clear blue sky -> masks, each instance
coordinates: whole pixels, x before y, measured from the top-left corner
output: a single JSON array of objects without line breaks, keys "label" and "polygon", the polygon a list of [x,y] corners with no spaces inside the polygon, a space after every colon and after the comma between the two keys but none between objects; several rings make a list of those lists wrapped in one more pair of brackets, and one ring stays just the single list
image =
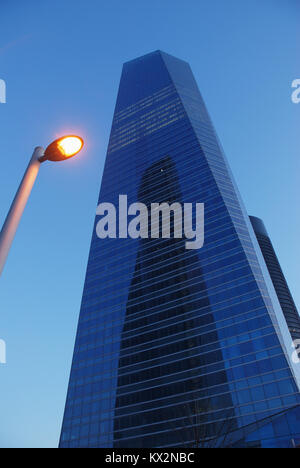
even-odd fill
[{"label": "clear blue sky", "polygon": [[0,337],[7,342],[8,364],[0,367],[0,447],[56,447],[58,442],[94,216],[118,85],[123,62],[160,48],[190,63],[236,178],[249,213],[264,218],[296,302],[300,307],[299,272],[299,247],[300,229],[299,138],[300,106],[291,103],[291,82],[300,76],[299,44],[300,4],[297,0],[44,0],[0,0],[0,78],[7,82],[7,104],[0,104],[0,224],[3,220],[34,146],[45,146],[56,136],[69,131],[81,133],[87,142],[83,156],[63,164],[47,164],[43,166],[13,246],[5,272],[0,282]]}]

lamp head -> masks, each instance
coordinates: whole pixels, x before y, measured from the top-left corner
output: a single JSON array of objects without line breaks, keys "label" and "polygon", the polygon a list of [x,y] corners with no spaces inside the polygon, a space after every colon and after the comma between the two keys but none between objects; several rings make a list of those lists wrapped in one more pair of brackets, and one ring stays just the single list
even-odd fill
[{"label": "lamp head", "polygon": [[75,135],[69,135],[60,138],[51,143],[47,148],[42,158],[40,158],[40,162],[46,161],[46,160],[58,162],[56,161],[63,161],[71,158],[78,154],[81,150],[84,144],[83,139]]}]

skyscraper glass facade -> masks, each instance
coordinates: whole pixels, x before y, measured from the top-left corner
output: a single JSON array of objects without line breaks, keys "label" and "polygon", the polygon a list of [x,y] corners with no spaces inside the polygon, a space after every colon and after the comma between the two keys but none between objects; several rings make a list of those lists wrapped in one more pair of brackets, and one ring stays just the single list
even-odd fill
[{"label": "skyscraper glass facade", "polygon": [[290,446],[300,441],[300,415],[297,406],[300,402],[298,380],[290,358],[290,336],[267,271],[264,267],[256,238],[189,65],[163,52],[158,51],[124,64],[116,105],[101,188],[99,202],[109,202],[117,206],[119,194],[127,194],[129,203],[140,201],[147,205],[154,202],[205,203],[205,246],[198,250],[186,250],[183,239],[98,239],[94,228],[76,340],[60,444],[62,448],[85,447],[259,446]]}]

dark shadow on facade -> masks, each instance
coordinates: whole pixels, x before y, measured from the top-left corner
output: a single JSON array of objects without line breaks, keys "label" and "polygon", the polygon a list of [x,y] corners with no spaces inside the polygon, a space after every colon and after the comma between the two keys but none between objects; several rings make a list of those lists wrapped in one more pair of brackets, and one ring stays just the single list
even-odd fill
[{"label": "dark shadow on facade", "polygon": [[[218,383],[214,374],[206,374],[205,369],[206,362],[200,347],[206,344],[206,334],[193,336],[193,330],[201,327],[210,326],[209,340],[218,342],[218,334],[214,324],[214,318],[212,312],[190,318],[195,307],[192,300],[196,293],[202,293],[201,307],[209,310],[209,299],[205,293],[206,288],[197,252],[185,249],[185,239],[172,239],[174,230],[174,218],[171,217],[171,239],[141,239],[137,256],[136,266],[129,293],[120,354],[114,430],[114,447],[149,447],[183,445],[194,437],[196,427],[200,422],[194,413],[194,408],[203,408],[201,430],[211,438],[219,433],[225,421],[211,422],[217,416],[222,419],[222,415],[218,414],[218,409],[224,407],[224,398],[228,400],[225,406],[231,409],[225,414],[234,417],[234,410],[230,393],[222,397],[222,401],[215,397],[206,396],[202,389],[221,383],[227,384],[226,370],[218,374]],[[151,203],[182,202],[179,179],[175,165],[170,157],[165,157],[148,168],[142,179],[138,195],[139,201],[147,205],[149,214]],[[198,278],[196,287],[184,286],[194,277]],[[216,351],[215,360],[222,361],[222,351]],[[209,403],[209,410],[204,410]],[[199,285],[199,278],[203,279]],[[232,423],[235,429],[234,418]]]}]

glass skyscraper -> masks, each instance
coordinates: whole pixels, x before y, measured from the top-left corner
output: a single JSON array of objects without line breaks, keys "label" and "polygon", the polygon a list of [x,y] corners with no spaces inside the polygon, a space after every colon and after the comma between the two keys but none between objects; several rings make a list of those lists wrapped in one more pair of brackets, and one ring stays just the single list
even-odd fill
[{"label": "glass skyscraper", "polygon": [[183,239],[141,239],[121,238],[100,240],[96,234],[96,217],[88,264],[60,443],[61,448],[90,447],[293,447],[300,443],[299,369],[292,359],[292,339],[254,232],[189,65],[159,50],[124,64],[115,110],[100,193],[99,203],[108,202],[118,206],[119,194],[127,194],[129,204],[138,201],[148,206],[154,202],[205,203],[205,246],[198,250],[187,250]]}]

